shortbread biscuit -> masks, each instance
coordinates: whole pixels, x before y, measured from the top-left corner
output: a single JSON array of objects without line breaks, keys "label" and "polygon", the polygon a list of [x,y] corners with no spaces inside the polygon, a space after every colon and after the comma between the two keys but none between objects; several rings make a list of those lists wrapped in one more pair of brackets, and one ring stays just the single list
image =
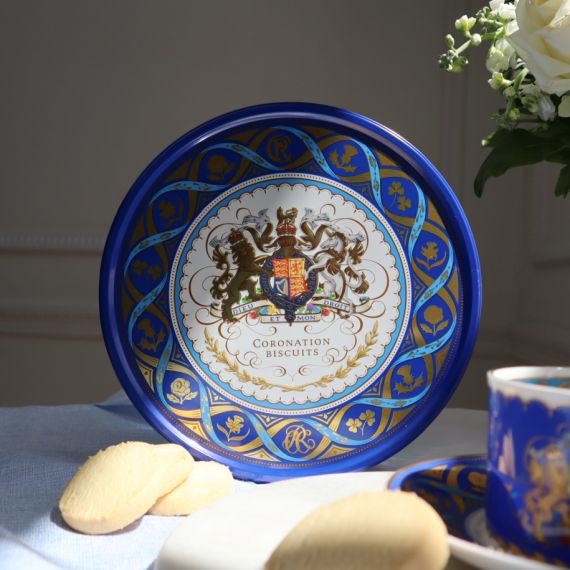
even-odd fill
[{"label": "shortbread biscuit", "polygon": [[174,444],[152,445],[141,442],[126,442],[108,448],[89,458],[78,470],[66,486],[60,500],[59,507],[63,518],[70,527],[87,534],[104,534],[119,530],[130,524],[145,514],[157,499],[181,483],[189,475],[194,462],[191,456],[183,447]]},{"label": "shortbread biscuit", "polygon": [[315,509],[292,530],[275,550],[266,564],[265,570],[361,570],[368,567],[377,570],[443,570],[449,557],[446,526],[439,515],[428,503],[411,493],[386,491],[375,493],[360,493]]},{"label": "shortbread biscuit", "polygon": [[196,462],[187,479],[177,487],[159,499],[150,510],[150,514],[161,515],[188,515],[234,492],[235,484],[230,470],[225,466],[216,462],[203,462]]}]

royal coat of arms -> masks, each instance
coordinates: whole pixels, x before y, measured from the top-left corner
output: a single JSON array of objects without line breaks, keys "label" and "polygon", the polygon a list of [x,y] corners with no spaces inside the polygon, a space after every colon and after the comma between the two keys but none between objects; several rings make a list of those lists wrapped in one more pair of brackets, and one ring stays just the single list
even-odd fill
[{"label": "royal coat of arms", "polygon": [[[304,215],[300,217],[297,208],[284,209],[278,206],[272,219],[267,209],[243,217],[240,225],[231,229],[226,235],[214,237],[210,242],[217,268],[224,272],[214,279],[210,291],[215,301],[212,305],[214,312],[220,309],[223,319],[234,322],[240,313],[239,303],[242,290],[249,293],[248,300],[255,302],[265,301],[267,307],[272,307],[268,321],[293,323],[300,308],[304,310],[312,299],[314,307],[317,302],[344,317],[367,303],[369,299],[365,294],[369,287],[366,275],[358,267],[366,248],[366,238],[362,232],[351,233],[345,230],[326,213],[316,214],[312,208],[304,208]],[[308,315],[305,310],[300,315]]]},{"label": "royal coat of arms", "polygon": [[177,284],[180,313],[174,314],[187,333],[180,333],[181,345],[200,370],[200,364],[208,366],[204,373],[205,381],[218,382],[257,401],[279,405],[308,404],[335,398],[353,386],[382,371],[382,367],[402,339],[406,315],[400,308],[409,304],[409,285],[403,252],[398,251],[397,240],[355,199],[310,184],[262,184],[251,192],[234,191],[198,218],[181,249],[181,255],[185,262]]}]

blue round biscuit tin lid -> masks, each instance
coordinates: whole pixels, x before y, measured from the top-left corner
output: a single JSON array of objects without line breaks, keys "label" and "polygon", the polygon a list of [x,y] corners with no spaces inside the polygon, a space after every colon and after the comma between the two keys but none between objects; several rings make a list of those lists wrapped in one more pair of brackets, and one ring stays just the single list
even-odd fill
[{"label": "blue round biscuit tin lid", "polygon": [[481,276],[476,247],[465,215],[445,180],[423,155],[393,132],[367,118],[348,111],[315,104],[287,103],[255,106],[226,114],[190,131],[160,154],[136,181],[123,202],[111,228],[103,258],[100,287],[101,320],[107,350],[124,389],[146,420],[168,439],[183,444],[197,457],[225,462],[238,477],[259,481],[363,468],[386,459],[418,436],[443,408],[459,382],[471,354],[479,322],[481,303]]}]

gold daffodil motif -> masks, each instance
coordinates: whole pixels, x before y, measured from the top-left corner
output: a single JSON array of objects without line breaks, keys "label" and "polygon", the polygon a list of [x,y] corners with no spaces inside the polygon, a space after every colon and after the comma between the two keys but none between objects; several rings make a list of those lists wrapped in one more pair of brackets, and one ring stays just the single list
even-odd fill
[{"label": "gold daffodil motif", "polygon": [[423,266],[429,271],[443,264],[446,256],[444,255],[440,257],[440,252],[439,247],[437,243],[433,241],[428,241],[425,245],[421,247],[421,256],[417,257],[416,260],[419,264]]},{"label": "gold daffodil motif", "polygon": [[421,248],[421,253],[429,263],[430,262],[437,259],[439,254],[439,249],[436,242],[431,241],[426,243],[426,245]]},{"label": "gold daffodil motif", "polygon": [[242,431],[244,427],[244,417],[237,415],[235,415],[226,419],[225,425],[217,424],[218,429],[224,434],[228,442],[236,441],[241,441],[249,435],[250,431],[249,429],[243,434],[239,435]]},{"label": "gold daffodil motif", "polygon": [[226,421],[226,425],[230,433],[239,434],[243,427],[244,419],[240,416],[235,415],[233,418],[228,418]]}]

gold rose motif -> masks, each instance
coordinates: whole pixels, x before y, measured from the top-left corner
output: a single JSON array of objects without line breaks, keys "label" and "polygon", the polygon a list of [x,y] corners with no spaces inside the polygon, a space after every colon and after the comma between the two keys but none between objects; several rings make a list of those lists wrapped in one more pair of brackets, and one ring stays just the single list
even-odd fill
[{"label": "gold rose motif", "polygon": [[184,403],[185,401],[193,399],[197,396],[197,392],[191,392],[190,382],[188,380],[181,378],[176,378],[172,383],[170,387],[170,393],[167,394],[167,399],[172,402],[180,405]]},{"label": "gold rose motif", "polygon": [[423,316],[424,320],[430,325],[424,323],[420,324],[420,328],[426,333],[435,336],[440,331],[445,329],[448,325],[448,320],[444,320],[444,314],[442,309],[436,305],[431,305],[424,311]]}]

